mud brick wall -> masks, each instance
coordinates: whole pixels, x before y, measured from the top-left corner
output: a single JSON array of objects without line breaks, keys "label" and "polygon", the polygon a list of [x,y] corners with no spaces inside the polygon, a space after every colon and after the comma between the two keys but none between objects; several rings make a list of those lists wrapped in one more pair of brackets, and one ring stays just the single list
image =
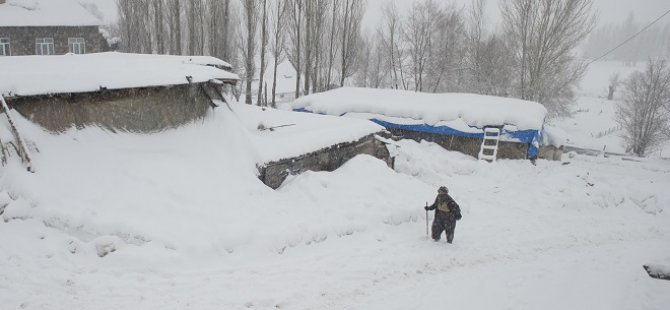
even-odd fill
[{"label": "mud brick wall", "polygon": [[59,133],[72,128],[84,128],[90,126],[98,126],[114,132],[121,131],[143,133],[151,133],[177,127],[205,117],[211,102],[204,88],[210,86],[202,84],[184,85],[147,88],[141,88],[85,93],[9,98],[8,104],[26,118],[53,133]]}]

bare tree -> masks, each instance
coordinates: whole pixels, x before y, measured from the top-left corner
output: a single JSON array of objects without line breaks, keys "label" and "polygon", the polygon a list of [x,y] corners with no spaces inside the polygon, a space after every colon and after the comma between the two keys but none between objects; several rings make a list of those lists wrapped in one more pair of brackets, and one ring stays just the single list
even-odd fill
[{"label": "bare tree", "polygon": [[274,67],[273,73],[272,96],[271,103],[272,107],[276,107],[276,97],[277,75],[278,64],[285,58],[285,46],[286,34],[285,36],[286,23],[285,19],[288,7],[288,0],[275,0],[274,5],[271,10],[270,19],[272,30],[272,37],[270,43],[270,50],[273,56],[274,62],[273,69]]},{"label": "bare tree", "polygon": [[304,74],[304,85],[303,89],[306,95],[308,95],[310,91],[310,84],[311,74],[313,63],[312,64],[313,57],[312,53],[313,47],[314,33],[313,29],[314,25],[314,20],[315,0],[308,0],[304,2],[304,8],[303,12],[305,23],[305,38],[303,46],[305,51]]},{"label": "bare tree", "polygon": [[355,84],[360,87],[381,88],[385,83],[388,83],[385,78],[388,69],[384,54],[386,51],[380,32],[364,34],[359,55],[359,67],[355,79]]},{"label": "bare tree", "polygon": [[146,23],[150,16],[149,6],[149,2],[144,1],[118,0],[117,4],[119,15],[119,26],[122,43],[122,49],[130,52],[141,53],[152,53],[151,28],[151,23]]},{"label": "bare tree", "polygon": [[397,55],[398,43],[399,38],[398,37],[400,30],[402,26],[400,17],[398,13],[397,8],[394,2],[391,2],[385,6],[383,10],[383,21],[378,32],[381,37],[381,43],[386,51],[386,58],[388,69],[392,74],[392,83],[391,87],[395,89],[399,89],[399,81],[398,72],[403,69],[400,68]]},{"label": "bare tree", "polygon": [[649,150],[668,137],[664,135],[670,120],[670,113],[667,108],[670,103],[670,69],[665,60],[649,61],[645,72],[633,72],[624,85],[623,98],[617,109],[617,121],[622,127],[624,131],[623,137],[629,151],[639,156],[645,156]]},{"label": "bare tree", "polygon": [[196,55],[197,51],[198,39],[197,14],[198,15],[197,8],[198,10],[197,4],[202,0],[192,0],[187,2],[188,4],[187,24],[188,28],[188,45],[189,55]]},{"label": "bare tree", "polygon": [[340,71],[340,86],[344,86],[345,79],[355,73],[355,67],[353,62],[355,61],[360,44],[360,29],[366,3],[364,0],[343,0],[343,12],[341,40],[340,44],[341,48]]},{"label": "bare tree", "polygon": [[404,38],[408,44],[411,61],[413,79],[414,81],[414,90],[418,92],[423,91],[423,84],[426,68],[428,64],[430,49],[431,49],[432,35],[435,30],[435,26],[441,14],[441,9],[436,3],[431,0],[425,0],[422,2],[415,2],[405,23]]},{"label": "bare tree", "polygon": [[497,35],[491,35],[488,39],[484,40],[480,46],[479,57],[479,62],[477,66],[479,77],[478,84],[471,91],[487,95],[501,96],[505,97],[509,96],[512,83],[510,78],[513,74],[513,64],[514,62],[513,55],[504,39]]},{"label": "bare tree", "polygon": [[477,93],[482,93],[484,74],[482,68],[483,59],[482,59],[484,19],[485,0],[473,0],[470,10],[468,36],[468,63],[472,78],[471,84],[468,90]]},{"label": "bare tree", "polygon": [[119,10],[118,30],[121,40],[120,49],[127,52],[144,53],[167,53],[179,55],[186,53],[193,55],[210,55],[224,59],[235,65],[237,59],[233,54],[237,49],[235,37],[238,30],[236,21],[240,14],[231,14],[231,10],[237,10],[235,3],[228,0],[195,0],[191,1],[171,0],[116,0]]},{"label": "bare tree", "polygon": [[505,29],[510,34],[514,44],[515,58],[517,63],[516,82],[516,96],[525,99],[539,102],[546,106],[552,117],[569,114],[569,104],[573,102],[575,86],[585,71],[585,66],[577,61],[572,54],[577,45],[588,35],[595,25],[595,17],[592,13],[592,0],[504,0],[501,6]]},{"label": "bare tree", "polygon": [[163,5],[163,0],[153,0],[153,5],[154,21],[155,29],[154,29],[156,40],[156,52],[162,54],[168,52],[165,48],[165,41],[164,37],[165,33],[164,26],[164,20],[163,18],[164,14]]},{"label": "bare tree", "polygon": [[244,49],[242,54],[243,56],[245,67],[245,95],[246,93],[245,103],[252,104],[252,86],[255,70],[255,66],[256,44],[255,40],[257,31],[256,27],[258,19],[258,9],[259,5],[258,0],[243,0],[242,5],[246,33],[242,37]]},{"label": "bare tree", "polygon": [[429,79],[421,83],[426,86],[425,89],[433,92],[456,91],[462,91],[467,83],[467,75],[468,71],[465,65],[465,61],[467,53],[466,42],[467,40],[465,26],[461,12],[453,7],[444,7],[439,11],[439,15],[435,24],[436,29],[432,32],[428,52],[428,58],[426,62],[428,66],[425,71],[425,76]]},{"label": "bare tree", "polygon": [[325,57],[325,52],[323,49],[325,42],[324,30],[325,30],[324,24],[328,16],[328,10],[331,0],[315,0],[312,11],[312,16],[314,28],[311,32],[311,44],[313,45],[311,48],[313,56],[311,75],[311,80],[310,84],[314,93],[324,89],[323,82],[319,79],[322,76],[323,66],[322,62]]},{"label": "bare tree", "polygon": [[619,77],[619,73],[613,74],[615,75],[610,76],[608,90],[608,95],[607,99],[611,101],[612,100],[614,99],[614,96],[616,89],[620,83]]},{"label": "bare tree", "polygon": [[335,61],[336,56],[338,52],[338,45],[335,40],[339,30],[338,23],[338,14],[341,3],[341,0],[333,0],[331,8],[331,14],[330,31],[329,42],[328,67],[327,72],[325,76],[326,80],[324,84],[326,89],[330,88],[332,83],[332,72],[334,67]]},{"label": "bare tree", "polygon": [[295,98],[299,98],[301,94],[300,87],[302,66],[301,65],[301,53],[303,44],[302,43],[303,28],[304,2],[306,0],[291,0],[290,5],[290,21],[291,31],[289,31],[292,44],[288,54],[289,59],[296,71],[296,79]]},{"label": "bare tree", "polygon": [[268,40],[267,21],[267,0],[262,0],[262,8],[261,27],[260,31],[261,39],[260,62],[259,84],[257,104],[258,106],[264,105],[262,98],[264,83],[264,79],[265,71],[267,66],[266,59],[266,53]]},{"label": "bare tree", "polygon": [[171,29],[173,37],[173,44],[174,48],[172,52],[174,54],[180,55],[183,53],[181,31],[182,31],[181,24],[181,8],[180,0],[174,0],[171,10],[172,10],[172,24]]}]

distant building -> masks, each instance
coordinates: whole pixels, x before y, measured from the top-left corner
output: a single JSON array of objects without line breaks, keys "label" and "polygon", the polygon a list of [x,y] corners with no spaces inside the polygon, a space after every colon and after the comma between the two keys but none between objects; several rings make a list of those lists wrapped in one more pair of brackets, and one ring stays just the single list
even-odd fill
[{"label": "distant building", "polygon": [[99,29],[102,21],[82,7],[78,2],[70,0],[0,0],[0,56],[43,55],[60,55],[68,53],[81,54],[102,52],[107,50],[107,43]]}]

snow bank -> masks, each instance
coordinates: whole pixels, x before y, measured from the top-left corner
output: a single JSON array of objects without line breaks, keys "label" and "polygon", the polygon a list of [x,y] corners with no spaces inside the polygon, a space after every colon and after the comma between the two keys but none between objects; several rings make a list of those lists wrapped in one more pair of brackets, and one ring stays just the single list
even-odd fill
[{"label": "snow bank", "polygon": [[315,113],[339,116],[349,113],[365,113],[390,117],[419,120],[428,125],[435,125],[441,122],[461,121],[471,127],[477,127],[511,125],[515,126],[520,130],[542,130],[547,110],[538,103],[510,98],[477,95],[473,94],[456,93],[434,94],[395,90],[360,88],[350,88],[347,87],[299,98],[292,104],[291,109],[302,109]]},{"label": "snow bank", "polygon": [[2,71],[0,78],[0,94],[12,96],[24,96],[63,93],[91,92],[103,89],[118,89],[187,84],[204,82],[215,79],[235,81],[239,79],[237,75],[218,68],[229,68],[230,64],[213,57],[201,56],[178,56],[130,54],[110,52],[105,53],[76,55],[72,54],[56,56],[17,56],[0,58],[0,67]]},{"label": "snow bank", "polygon": [[5,26],[11,27],[34,26],[100,26],[103,22],[89,12],[82,6],[74,0],[7,0],[6,4],[0,4],[0,27]]}]

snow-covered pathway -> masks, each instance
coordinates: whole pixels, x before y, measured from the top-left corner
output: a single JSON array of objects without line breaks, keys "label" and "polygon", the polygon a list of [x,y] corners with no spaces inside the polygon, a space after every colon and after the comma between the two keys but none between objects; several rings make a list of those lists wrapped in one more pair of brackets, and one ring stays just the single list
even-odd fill
[{"label": "snow-covered pathway", "polygon": [[503,309],[566,309],[656,309],[669,301],[670,283],[647,278],[640,265],[651,257],[663,257],[670,250],[667,239],[651,239],[649,235],[631,233],[619,238],[595,239],[574,243],[568,242],[577,236],[549,239],[525,249],[504,247],[508,244],[503,238],[499,246],[486,247],[468,242],[465,237],[453,245],[429,241],[416,230],[423,226],[416,222],[390,227],[380,239],[377,232],[365,232],[308,246],[299,246],[281,255],[273,254],[237,263],[225,258],[218,261],[201,262],[202,268],[188,263],[182,270],[149,265],[133,268],[106,267],[104,263],[98,267],[75,268],[75,273],[64,270],[62,276],[54,272],[51,277],[60,279],[60,286],[49,283],[31,296],[30,307],[97,309],[139,308],[150,309],[424,309],[442,305],[454,305],[464,309],[498,308]]}]

